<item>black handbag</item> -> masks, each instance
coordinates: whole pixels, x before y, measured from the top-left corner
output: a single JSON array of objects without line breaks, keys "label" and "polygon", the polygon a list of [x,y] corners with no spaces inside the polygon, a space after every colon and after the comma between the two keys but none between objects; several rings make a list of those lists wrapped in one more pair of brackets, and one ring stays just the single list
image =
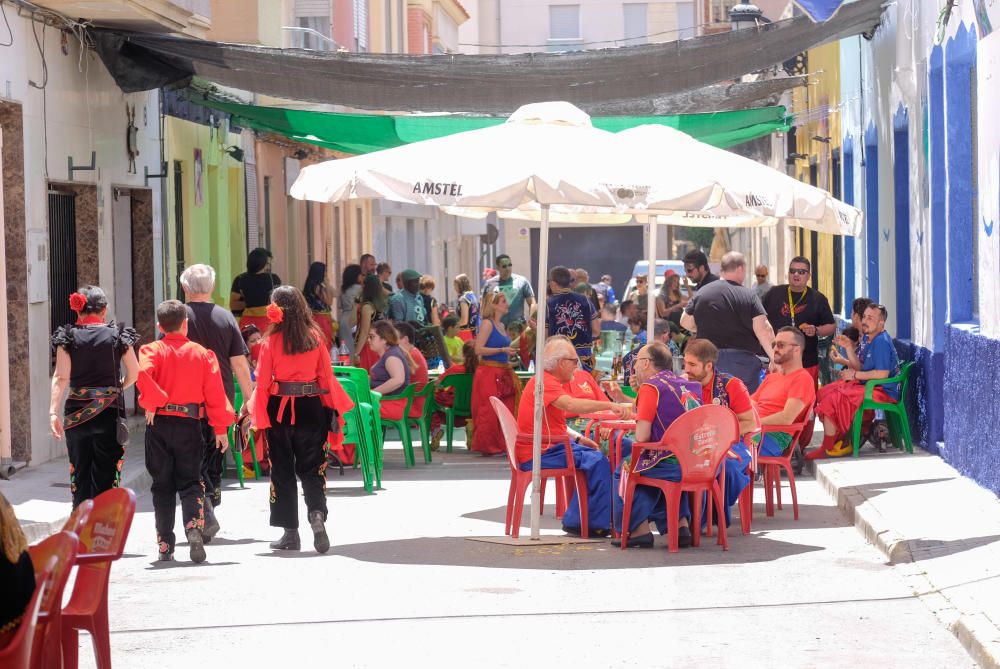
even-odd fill
[{"label": "black handbag", "polygon": [[116,422],[116,440],[119,445],[124,448],[129,444],[130,438],[130,434],[128,426],[124,416],[124,393],[119,361],[116,355],[116,348],[122,332],[122,325],[118,325],[118,337],[113,344],[111,348],[114,373],[115,379],[117,383],[118,393],[115,410],[119,413]]}]

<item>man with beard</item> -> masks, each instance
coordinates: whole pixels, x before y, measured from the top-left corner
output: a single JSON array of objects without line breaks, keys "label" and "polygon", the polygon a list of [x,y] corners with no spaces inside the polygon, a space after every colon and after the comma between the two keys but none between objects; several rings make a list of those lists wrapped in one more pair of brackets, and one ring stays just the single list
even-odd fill
[{"label": "man with beard", "polygon": [[[802,420],[815,402],[815,384],[810,374],[802,367],[802,354],[805,344],[805,337],[801,331],[792,327],[782,327],[774,338],[773,347],[773,361],[778,371],[767,375],[751,399],[762,425],[790,425]],[[792,444],[792,434],[772,432],[762,435],[759,453],[763,456],[778,457]]]},{"label": "man with beard", "polygon": [[[886,308],[879,304],[871,304],[864,312],[861,325],[862,337],[857,347],[847,338],[843,338],[842,343],[846,349],[849,366],[841,372],[841,379],[820,389],[817,415],[823,423],[824,437],[821,446],[808,454],[806,459],[819,459],[827,456],[827,451],[833,450],[836,443],[846,437],[852,426],[854,417],[864,398],[865,382],[872,379],[885,379],[899,374],[899,361],[892,339],[885,330]],[[898,383],[875,387],[873,399],[879,402],[899,402],[900,387]],[[856,348],[862,350],[861,356],[856,352]]]},{"label": "man with beard", "polygon": [[[741,435],[746,434],[757,428],[750,396],[744,383],[739,379],[716,370],[715,365],[718,358],[718,350],[710,341],[703,339],[694,339],[689,341],[684,353],[684,371],[688,379],[701,385],[701,399],[703,404],[715,404],[729,408],[736,414],[739,421]],[[725,460],[726,525],[730,522],[730,507],[738,501],[740,493],[751,480],[748,473],[751,457],[744,443],[738,441],[731,448]]]}]

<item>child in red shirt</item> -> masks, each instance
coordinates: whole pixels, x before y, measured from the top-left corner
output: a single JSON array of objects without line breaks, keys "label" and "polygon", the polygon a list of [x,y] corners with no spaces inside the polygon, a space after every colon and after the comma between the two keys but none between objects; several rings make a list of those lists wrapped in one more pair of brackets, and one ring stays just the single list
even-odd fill
[{"label": "child in red shirt", "polygon": [[214,353],[187,339],[187,310],[178,300],[167,300],[157,307],[157,320],[164,339],[140,347],[138,377],[139,403],[146,412],[147,428],[145,434],[146,466],[152,478],[151,486],[160,561],[173,560],[175,541],[174,529],[176,498],[180,496],[183,522],[192,562],[201,563],[206,557],[202,532],[204,525],[204,489],[201,482],[201,464],[204,444],[200,417],[205,414],[215,433],[217,449],[224,452],[228,446],[227,431],[235,416],[225,392],[217,360]]}]

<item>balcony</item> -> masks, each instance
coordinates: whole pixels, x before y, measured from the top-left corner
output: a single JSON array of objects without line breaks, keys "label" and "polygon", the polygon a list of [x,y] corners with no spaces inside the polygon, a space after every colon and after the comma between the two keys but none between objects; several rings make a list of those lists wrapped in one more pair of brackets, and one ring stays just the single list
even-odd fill
[{"label": "balcony", "polygon": [[73,18],[89,20],[96,25],[137,31],[179,33],[200,39],[204,38],[211,24],[211,0],[34,0],[35,4]]}]

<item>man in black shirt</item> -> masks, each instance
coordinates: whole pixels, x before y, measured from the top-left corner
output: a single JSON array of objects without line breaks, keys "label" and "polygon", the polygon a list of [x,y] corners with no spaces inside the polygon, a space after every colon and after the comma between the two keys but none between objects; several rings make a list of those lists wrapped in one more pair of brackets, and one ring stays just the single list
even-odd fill
[{"label": "man in black shirt", "polygon": [[[216,274],[213,268],[204,264],[195,264],[185,269],[180,278],[186,301],[186,309],[188,313],[188,338],[213,352],[217,358],[224,387],[229,403],[233,404],[235,393],[233,378],[234,374],[239,385],[245,404],[249,402],[253,389],[247,357],[248,351],[235,318],[230,312],[214,304],[211,293],[214,289]],[[203,534],[205,540],[210,541],[220,529],[213,509],[221,503],[221,481],[223,466],[223,454],[217,449],[214,432],[206,419],[202,419],[205,444],[202,463],[202,478],[205,489],[205,526]]]},{"label": "man in black shirt", "polygon": [[695,284],[694,288],[697,290],[708,284],[719,280],[719,277],[711,273],[708,262],[708,259],[704,252],[697,250],[692,250],[686,254],[683,261],[685,271],[687,278]]},{"label": "man in black shirt", "polygon": [[740,252],[729,252],[721,260],[721,280],[704,285],[689,302],[681,318],[681,327],[693,332],[699,337],[710,341],[720,350],[716,369],[741,379],[752,394],[760,383],[761,360],[757,356],[770,356],[774,333],[760,300],[751,290],[743,285],[746,274],[746,260]]},{"label": "man in black shirt", "polygon": [[[836,330],[836,323],[827,298],[817,290],[809,288],[807,284],[811,275],[811,262],[803,256],[792,258],[789,265],[788,284],[775,286],[766,293],[762,301],[769,321],[775,331],[786,326],[798,328],[805,336],[802,364],[818,384],[819,373],[818,358],[818,338],[832,336]],[[813,429],[807,429],[802,431],[801,444],[806,445],[812,437]]]}]

